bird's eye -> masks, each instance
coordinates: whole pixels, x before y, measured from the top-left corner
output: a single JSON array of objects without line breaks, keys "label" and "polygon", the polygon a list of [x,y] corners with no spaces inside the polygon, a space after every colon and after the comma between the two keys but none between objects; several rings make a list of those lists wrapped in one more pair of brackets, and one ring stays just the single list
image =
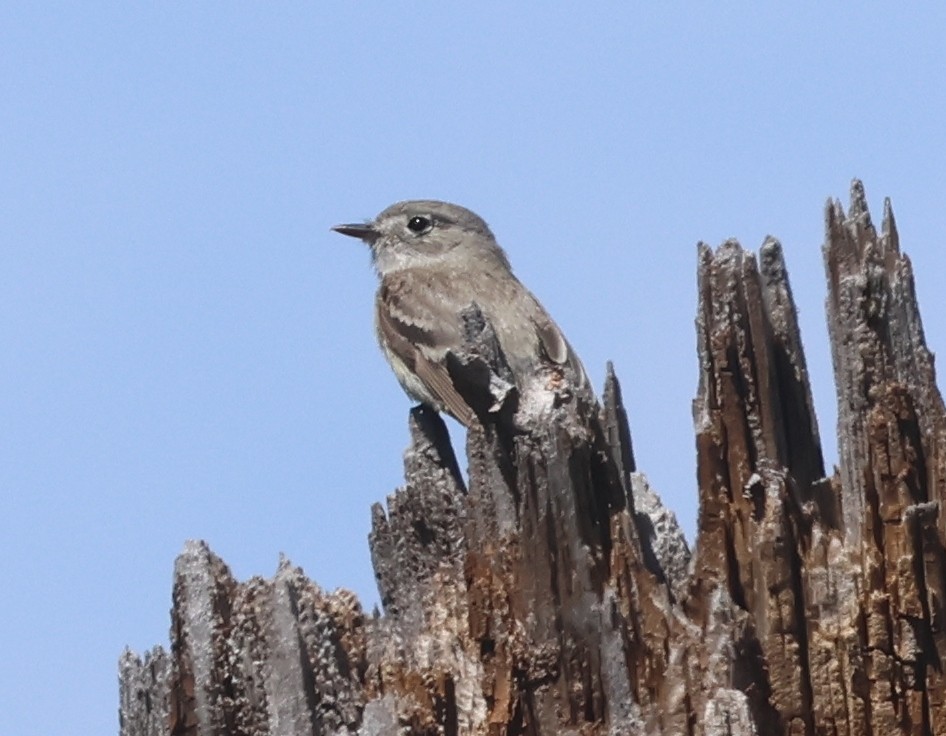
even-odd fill
[{"label": "bird's eye", "polygon": [[422,234],[428,232],[432,227],[432,222],[429,217],[421,216],[413,216],[408,222],[407,227],[413,232],[417,234]]}]

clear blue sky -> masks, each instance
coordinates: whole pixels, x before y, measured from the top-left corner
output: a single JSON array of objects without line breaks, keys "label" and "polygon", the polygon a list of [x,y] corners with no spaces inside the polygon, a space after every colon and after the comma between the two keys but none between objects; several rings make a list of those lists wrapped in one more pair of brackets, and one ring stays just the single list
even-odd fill
[{"label": "clear blue sky", "polygon": [[733,237],[755,249],[770,232],[784,244],[801,319],[828,458],[834,459],[834,395],[823,313],[822,220],[826,197],[846,198],[851,177],[863,177],[878,222],[884,196],[892,196],[905,248],[913,258],[930,347],[946,351],[946,226],[942,212],[946,189],[946,10],[892,10],[880,4],[805,4],[805,8],[659,3],[644,11],[622,2],[579,12],[576,5],[335,3],[4,3],[0,9],[0,574],[3,586],[0,734],[116,733],[116,661],[125,644],[139,650],[168,640],[172,563],[187,538],[205,538],[241,578],[272,574],[282,551],[324,587],[349,586],[371,607],[377,599],[368,553],[369,506],[400,485],[408,405],[374,343],[371,312],[375,281],[363,246],[328,231],[336,223],[370,217],[395,200],[424,197],[456,200],[489,221],[521,277],[544,302],[573,342],[600,389],[606,359],[613,359],[625,388],[638,462],[692,537],[696,508],[691,401],[695,391],[695,244]]}]

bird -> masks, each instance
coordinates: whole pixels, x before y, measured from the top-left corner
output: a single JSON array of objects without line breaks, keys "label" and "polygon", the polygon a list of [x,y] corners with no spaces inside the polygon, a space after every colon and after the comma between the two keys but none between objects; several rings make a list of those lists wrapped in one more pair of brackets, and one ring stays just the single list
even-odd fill
[{"label": "bird", "polygon": [[578,356],[540,302],[514,275],[509,260],[483,218],[459,205],[436,200],[412,200],[395,203],[367,222],[335,225],[333,231],[361,240],[370,248],[372,262],[380,281],[375,302],[375,330],[380,347],[402,388],[414,400],[451,416],[469,429],[478,420],[477,409],[458,381],[452,356],[464,355],[466,337],[463,313],[474,304],[492,329],[519,394],[535,379],[548,374],[560,383],[566,369],[576,387],[587,387],[587,376]]}]

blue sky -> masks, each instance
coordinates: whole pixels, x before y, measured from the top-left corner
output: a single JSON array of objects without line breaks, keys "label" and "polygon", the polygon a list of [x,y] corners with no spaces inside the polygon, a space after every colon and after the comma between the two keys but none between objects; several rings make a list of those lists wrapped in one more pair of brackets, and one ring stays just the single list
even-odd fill
[{"label": "blue sky", "polygon": [[698,383],[694,331],[696,244],[734,237],[753,249],[770,233],[783,241],[800,315],[827,457],[835,460],[834,393],[823,312],[822,217],[827,197],[846,199],[851,177],[862,177],[878,223],[884,196],[892,197],[904,248],[912,256],[930,349],[946,351],[944,220],[946,153],[946,9],[808,3],[782,7],[610,3],[579,11],[576,5],[315,3],[9,3],[0,8],[0,576],[3,582],[0,734],[117,732],[116,660],[125,644],[139,650],[168,640],[172,563],[187,538],[205,538],[241,578],[273,574],[282,551],[325,588],[349,587],[370,607],[377,599],[368,553],[369,506],[400,485],[409,406],[374,343],[371,312],[375,281],[363,246],[328,231],[336,223],[370,217],[396,200],[425,197],[457,201],[488,220],[518,272],[566,331],[599,389],[610,358],[624,383],[638,463],[692,536],[696,511],[694,440],[690,405]]}]

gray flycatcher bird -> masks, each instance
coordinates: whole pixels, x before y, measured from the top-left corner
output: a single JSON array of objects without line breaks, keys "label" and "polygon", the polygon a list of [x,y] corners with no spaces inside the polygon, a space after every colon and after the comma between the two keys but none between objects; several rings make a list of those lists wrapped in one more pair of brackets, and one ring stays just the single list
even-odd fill
[{"label": "gray flycatcher bird", "polygon": [[465,337],[462,312],[474,303],[491,326],[520,393],[533,378],[545,375],[563,377],[562,368],[571,369],[571,381],[580,388],[588,384],[583,367],[558,327],[530,291],[513,275],[508,259],[483,219],[459,205],[431,200],[397,202],[383,211],[371,222],[334,226],[333,231],[360,239],[370,247],[374,266],[380,278],[375,315],[376,333],[383,352],[405,392],[415,400],[451,415],[468,428],[476,421],[476,413],[458,389],[449,369],[448,354],[463,353]]}]

